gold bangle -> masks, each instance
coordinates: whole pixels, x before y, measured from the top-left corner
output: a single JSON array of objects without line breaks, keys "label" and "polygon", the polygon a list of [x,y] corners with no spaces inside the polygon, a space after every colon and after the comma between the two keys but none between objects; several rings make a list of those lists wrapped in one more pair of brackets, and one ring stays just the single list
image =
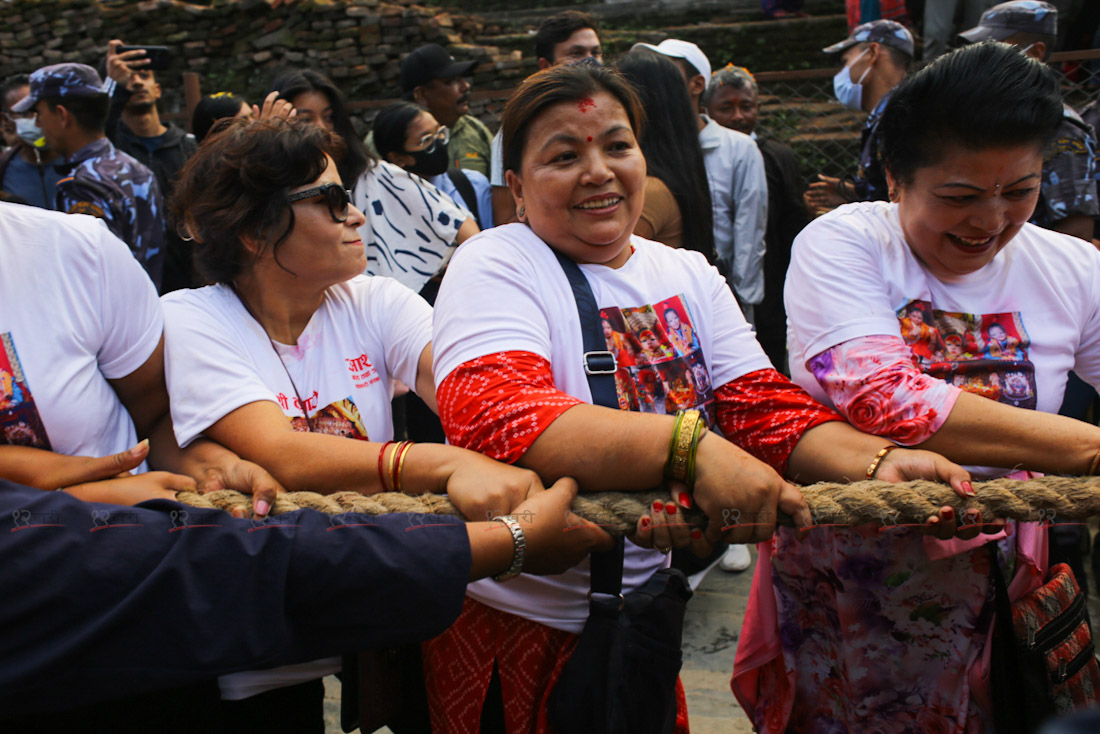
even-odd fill
[{"label": "gold bangle", "polygon": [[866,479],[870,480],[874,478],[881,462],[888,453],[900,447],[894,443],[881,449],[875,456],[868,467],[866,473]]},{"label": "gold bangle", "polygon": [[687,474],[687,483],[690,491],[693,487],[695,479],[697,450],[699,443],[707,430],[706,421],[700,420],[697,424],[695,432],[692,438]]},{"label": "gold bangle", "polygon": [[398,456],[396,460],[395,479],[395,491],[399,492],[403,492],[402,482],[403,472],[403,467],[407,452],[414,443],[411,441],[404,441],[398,451]]},{"label": "gold bangle", "polygon": [[400,442],[392,448],[387,465],[388,474],[390,479],[390,491],[397,491],[395,483],[396,482],[395,473],[396,459],[401,447]]},{"label": "gold bangle", "polygon": [[1093,476],[1097,475],[1097,471],[1100,466],[1100,450],[1098,450],[1092,461],[1089,469],[1087,475],[1089,476]]},{"label": "gold bangle", "polygon": [[666,463],[666,478],[685,482],[689,481],[689,466],[694,447],[698,440],[697,433],[698,425],[701,421],[701,412],[697,410],[690,410],[681,412],[682,418],[675,433],[673,450]]}]

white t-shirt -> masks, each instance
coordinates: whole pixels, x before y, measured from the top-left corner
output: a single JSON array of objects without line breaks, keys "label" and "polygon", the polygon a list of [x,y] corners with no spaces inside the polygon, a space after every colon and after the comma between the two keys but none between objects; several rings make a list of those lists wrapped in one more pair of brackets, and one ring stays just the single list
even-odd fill
[{"label": "white t-shirt", "polygon": [[305,404],[316,431],[383,443],[392,438],[391,377],[415,386],[418,358],[431,339],[431,307],[415,293],[391,279],[360,276],[331,287],[294,346],[275,345],[226,284],[166,294],[162,299],[165,315],[166,371],[176,438],[185,447],[216,421],[245,404],[262,400],[276,402],[298,430],[307,430],[299,397]]},{"label": "white t-shirt", "polygon": [[353,204],[366,215],[366,222],[358,230],[366,248],[367,260],[367,274],[392,277],[417,292],[445,265],[454,247],[459,227],[471,215],[426,180],[399,167],[380,160],[360,177],[353,190]]},{"label": "white t-shirt", "polygon": [[[420,296],[391,279],[361,276],[331,287],[294,346],[273,343],[228,285],[218,285],[166,294],[162,300],[165,315],[166,371],[175,431],[179,444],[185,447],[211,425],[241,406],[258,401],[276,402],[298,431],[309,431],[299,395],[316,432],[384,443],[393,437],[391,406],[392,377],[415,386],[419,357],[431,339],[431,308]],[[340,669],[338,657],[301,664],[221,676],[219,681],[224,699],[235,700],[328,675]]]},{"label": "white t-shirt", "polygon": [[[630,409],[663,413],[691,407],[703,408],[714,425],[714,389],[750,372],[771,367],[722,277],[699,253],[672,248],[634,236],[634,254],[618,269],[592,264],[582,265],[603,316],[616,333],[607,346],[625,345],[619,355],[620,370],[617,379],[620,403]],[[589,403],[592,395],[581,364],[582,341],[576,304],[566,277],[552,251],[524,224],[513,223],[480,233],[462,245],[453,259],[436,302],[433,349],[437,384],[464,362],[502,351],[527,351],[550,360],[557,388]],[[588,563],[561,575],[540,577],[525,575],[503,584],[483,580],[470,585],[468,595],[486,604],[560,630],[579,634],[587,617]],[[624,565],[623,592],[636,589],[668,561],[664,555],[628,544]],[[672,309],[680,323],[678,338],[670,337],[668,313]]]},{"label": "white t-shirt", "polygon": [[0,203],[0,444],[30,445],[69,455],[105,456],[126,450],[138,442],[133,422],[108,380],[129,376],[147,361],[160,341],[164,325],[154,286],[127,246],[110,232],[101,220],[88,216],[49,212],[28,206]]},{"label": "white t-shirt", "polygon": [[831,404],[806,365],[813,357],[847,340],[870,335],[903,335],[923,370],[967,389],[1019,407],[1057,413],[1062,400],[1068,372],[1074,370],[1087,382],[1100,386],[1100,252],[1083,240],[1026,224],[989,265],[946,283],[928,272],[904,240],[895,204],[875,201],[845,205],[811,223],[795,240],[785,288],[792,378],[819,400]]}]

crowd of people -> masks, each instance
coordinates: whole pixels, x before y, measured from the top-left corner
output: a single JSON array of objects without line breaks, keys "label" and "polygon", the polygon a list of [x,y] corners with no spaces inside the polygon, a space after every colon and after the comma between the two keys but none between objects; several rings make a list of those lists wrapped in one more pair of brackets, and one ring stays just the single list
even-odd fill
[{"label": "crowd of people", "polygon": [[[1086,419],[1100,383],[1100,303],[1095,106],[1079,113],[1064,103],[1046,59],[1057,44],[1057,9],[1039,0],[1016,0],[989,8],[951,51],[917,70],[912,31],[892,19],[867,22],[822,51],[837,64],[836,100],[868,114],[855,175],[804,182],[793,150],[757,128],[762,103],[754,74],[732,63],[718,70],[695,43],[673,38],[604,59],[597,21],[575,10],[547,17],[534,37],[539,69],[511,94],[495,135],[469,111],[472,66],[432,43],[409,53],[400,69],[404,99],[380,109],[365,140],[355,133],[344,93],[319,71],[292,68],[276,76],[262,102],[219,91],[195,106],[188,132],[159,116],[160,87],[145,51],[111,41],[102,69],[64,62],[3,80],[0,237],[0,505],[15,522],[0,551],[12,595],[0,608],[11,633],[0,646],[0,729],[60,733],[91,722],[109,731],[323,732],[323,676],[342,671],[341,655],[421,641],[424,722],[406,731],[558,733],[549,702],[589,622],[590,553],[616,553],[616,540],[568,510],[577,492],[665,490],[618,550],[625,596],[668,567],[744,571],[757,561],[730,686],[758,732],[1015,731],[1029,698],[1002,675],[1000,603],[1023,604],[1046,588],[1053,563],[1066,560],[1084,586],[1081,529],[960,517],[947,505],[917,528],[816,527],[796,483],[934,479],[971,498],[974,478],[1100,473],[1100,428]],[[445,493],[464,519],[269,516],[278,493]],[[181,509],[176,492],[229,488],[252,495],[247,518]],[[1100,702],[1100,669],[1088,654],[1060,682]],[[680,681],[669,691],[668,731],[690,731]],[[701,528],[682,521],[691,507],[707,516]],[[801,4],[773,2],[779,16]]]}]

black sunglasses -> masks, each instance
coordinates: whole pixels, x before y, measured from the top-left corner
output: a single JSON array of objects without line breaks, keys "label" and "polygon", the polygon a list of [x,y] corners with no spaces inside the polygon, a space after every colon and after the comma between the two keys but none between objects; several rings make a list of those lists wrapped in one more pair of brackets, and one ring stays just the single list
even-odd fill
[{"label": "black sunglasses", "polygon": [[351,193],[340,184],[334,183],[327,183],[319,186],[314,187],[288,195],[287,201],[291,203],[319,196],[324,196],[331,216],[334,222],[341,223],[345,222],[348,216]]}]

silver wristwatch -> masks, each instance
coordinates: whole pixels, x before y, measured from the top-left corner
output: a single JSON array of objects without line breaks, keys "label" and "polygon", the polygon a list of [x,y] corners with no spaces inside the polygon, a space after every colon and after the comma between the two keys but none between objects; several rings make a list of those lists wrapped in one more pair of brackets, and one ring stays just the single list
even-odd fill
[{"label": "silver wristwatch", "polygon": [[510,515],[502,515],[492,519],[503,523],[511,533],[514,546],[514,555],[510,567],[502,573],[492,578],[498,582],[505,581],[519,575],[522,571],[525,559],[526,543],[524,531],[516,518]]}]

